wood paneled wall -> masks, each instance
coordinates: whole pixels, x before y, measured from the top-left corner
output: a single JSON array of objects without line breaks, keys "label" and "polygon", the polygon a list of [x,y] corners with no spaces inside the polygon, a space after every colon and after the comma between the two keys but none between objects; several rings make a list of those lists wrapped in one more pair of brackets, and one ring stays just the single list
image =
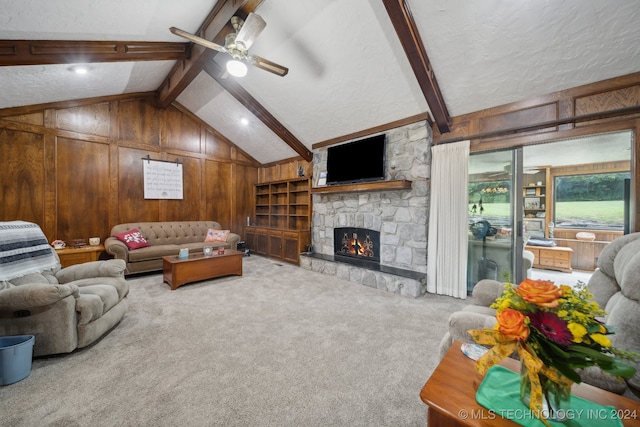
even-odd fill
[{"label": "wood paneled wall", "polygon": [[[155,107],[155,94],[135,94],[0,110],[0,154],[4,167],[0,168],[0,221],[23,220],[39,223],[50,241],[60,239],[67,241],[98,236],[105,240],[114,225],[127,222],[146,221],[214,220],[224,227],[241,233],[247,216],[252,215],[254,185],[258,180],[258,163],[228,140],[177,104],[164,110]],[[183,165],[183,200],[144,200],[143,159],[147,155],[156,160],[180,161]]]},{"label": "wood paneled wall", "polygon": [[[523,101],[484,110],[452,118],[452,133],[440,134],[436,126],[433,126],[434,144],[444,143],[457,140],[470,139],[472,152],[495,150],[551,142],[563,139],[602,133],[629,130],[633,133],[634,148],[631,162],[633,202],[631,216],[632,231],[640,231],[640,167],[638,158],[640,150],[640,83],[640,72],[574,88]],[[604,117],[587,120],[580,120],[576,123],[541,126],[542,128],[528,131],[526,127],[580,116],[600,114]],[[478,136],[493,132],[502,132],[499,136],[484,137]]]}]

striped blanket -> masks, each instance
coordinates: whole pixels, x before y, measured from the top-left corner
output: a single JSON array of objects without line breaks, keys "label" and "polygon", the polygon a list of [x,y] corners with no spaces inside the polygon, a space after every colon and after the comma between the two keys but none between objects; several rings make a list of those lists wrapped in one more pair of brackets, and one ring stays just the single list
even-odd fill
[{"label": "striped blanket", "polygon": [[21,221],[12,221],[10,222],[0,222],[0,281],[9,280],[32,273],[39,273],[60,265],[43,232],[37,224]]}]

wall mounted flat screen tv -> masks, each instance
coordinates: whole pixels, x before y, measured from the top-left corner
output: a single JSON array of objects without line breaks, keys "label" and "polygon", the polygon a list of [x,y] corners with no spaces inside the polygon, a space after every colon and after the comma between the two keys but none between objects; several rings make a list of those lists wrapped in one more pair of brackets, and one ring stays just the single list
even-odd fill
[{"label": "wall mounted flat screen tv", "polygon": [[340,145],[334,146],[328,148],[327,167],[327,184],[331,185],[349,183],[384,180],[385,174],[385,154],[386,134],[381,134]]}]

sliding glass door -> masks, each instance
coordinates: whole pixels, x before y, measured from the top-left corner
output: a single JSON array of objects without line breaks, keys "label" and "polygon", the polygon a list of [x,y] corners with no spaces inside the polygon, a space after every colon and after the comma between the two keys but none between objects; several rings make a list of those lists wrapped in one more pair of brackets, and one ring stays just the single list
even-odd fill
[{"label": "sliding glass door", "polygon": [[516,189],[522,188],[522,167],[516,167],[522,164],[522,149],[472,154],[469,161],[468,204],[468,245],[467,288],[469,293],[478,281],[486,278],[502,282],[522,280],[522,257],[515,257],[515,253],[522,253],[521,223],[522,219],[522,198]]},{"label": "sliding glass door", "polygon": [[[486,278],[517,283],[529,274],[531,278],[549,280],[548,272],[577,276],[576,272],[590,274],[596,267],[600,253],[608,242],[629,232],[630,207],[635,205],[634,196],[637,192],[633,185],[633,135],[630,130],[579,137],[509,150],[471,154],[469,162],[468,201],[468,248],[467,287],[470,292],[478,281]],[[558,246],[566,248],[571,255],[568,261],[534,255],[535,246]],[[592,241],[581,241],[577,233],[588,233]],[[562,277],[563,282],[572,283],[581,279]],[[529,249],[523,252],[525,239]]]}]

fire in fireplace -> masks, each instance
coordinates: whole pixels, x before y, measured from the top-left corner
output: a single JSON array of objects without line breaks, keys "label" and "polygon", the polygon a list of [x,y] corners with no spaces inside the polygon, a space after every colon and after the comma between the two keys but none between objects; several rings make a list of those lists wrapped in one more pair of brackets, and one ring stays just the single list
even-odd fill
[{"label": "fire in fireplace", "polygon": [[335,259],[341,261],[356,264],[368,263],[379,264],[380,260],[380,233],[374,230],[352,227],[334,228],[334,239]]}]

